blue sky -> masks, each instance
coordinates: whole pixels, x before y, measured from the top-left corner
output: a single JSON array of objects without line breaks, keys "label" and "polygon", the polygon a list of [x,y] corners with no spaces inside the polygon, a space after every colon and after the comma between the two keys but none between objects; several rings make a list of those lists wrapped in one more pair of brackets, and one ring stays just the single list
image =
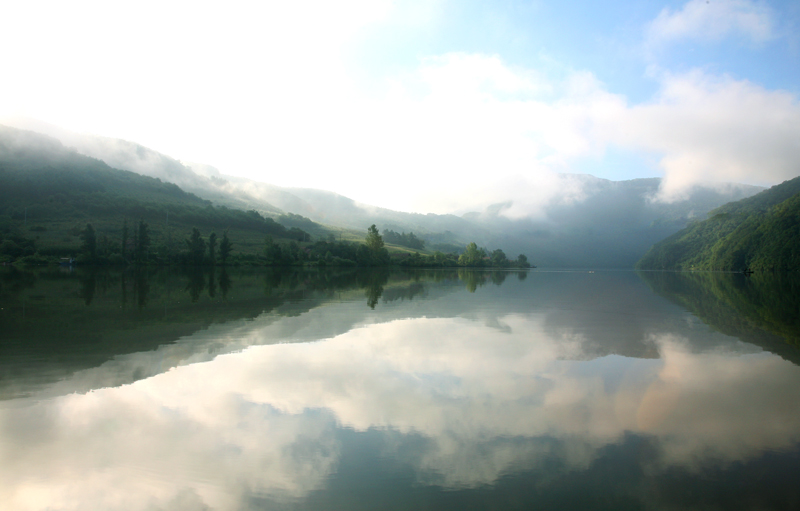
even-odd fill
[{"label": "blue sky", "polygon": [[0,5],[0,50],[4,79],[0,81],[0,119],[34,118],[72,130],[133,140],[182,160],[211,164],[223,172],[281,185],[330,189],[366,203],[404,210],[439,213],[479,208],[494,202],[514,200],[512,215],[524,216],[555,196],[580,196],[559,175],[580,172],[614,180],[658,176],[665,178],[661,199],[672,200],[697,184],[730,181],[771,186],[800,173],[800,1],[698,0],[672,2],[343,0],[339,2],[231,2],[224,5],[204,2],[11,2]]}]

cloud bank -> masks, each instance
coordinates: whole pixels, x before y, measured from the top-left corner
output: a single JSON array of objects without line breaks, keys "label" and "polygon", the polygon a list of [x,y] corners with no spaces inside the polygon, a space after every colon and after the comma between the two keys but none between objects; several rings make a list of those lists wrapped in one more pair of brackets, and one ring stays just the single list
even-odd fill
[{"label": "cloud bank", "polygon": [[763,42],[773,37],[773,13],[766,3],[747,0],[715,0],[711,2],[704,0],[691,0],[679,10],[674,11],[668,7],[663,9],[647,29],[647,37],[650,44],[667,43],[686,39],[716,41],[731,35],[737,35],[755,42]]},{"label": "cloud bank", "polygon": [[[654,80],[656,94],[635,102],[601,81],[596,72],[559,63],[524,63],[481,48],[408,55],[375,71],[354,58],[370,40],[366,32],[395,25],[434,32],[447,14],[444,4],[418,9],[415,4],[353,1],[336,3],[316,2],[299,6],[245,2],[225,11],[205,5],[184,9],[178,4],[156,7],[146,4],[122,13],[108,4],[53,4],[45,11],[24,3],[5,5],[0,33],[0,51],[9,80],[0,81],[0,117],[16,114],[43,119],[76,131],[88,131],[141,143],[180,160],[207,163],[226,173],[284,186],[308,186],[335,191],[361,202],[403,211],[444,213],[483,209],[490,204],[511,202],[507,216],[537,216],[551,200],[581,200],[579,195],[557,175],[584,168],[601,177],[614,171],[614,153],[642,162],[638,177],[665,176],[661,199],[672,200],[702,182],[735,181],[768,186],[799,174],[800,105],[796,94],[703,68],[647,74],[641,61],[643,79]],[[682,40],[720,41],[736,35],[758,45],[774,39],[777,15],[766,4],[741,0],[708,3],[692,0],[679,9],[665,9],[640,29],[638,45],[663,48]]]}]

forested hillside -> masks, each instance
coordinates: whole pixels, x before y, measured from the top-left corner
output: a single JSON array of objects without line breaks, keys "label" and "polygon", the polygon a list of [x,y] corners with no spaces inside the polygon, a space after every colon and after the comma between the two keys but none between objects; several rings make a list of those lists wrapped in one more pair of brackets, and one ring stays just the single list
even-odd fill
[{"label": "forested hillside", "polygon": [[712,211],[707,219],[693,224],[653,246],[637,264],[639,269],[708,270],[743,271],[800,270],[800,176],[771,188],[752,197],[724,205]]},{"label": "forested hillside", "polygon": [[74,256],[81,245],[81,234],[91,223],[96,234],[97,250],[108,256],[122,251],[124,225],[129,222],[132,240],[136,224],[146,223],[150,246],[154,256],[162,256],[182,250],[185,246],[184,241],[196,227],[206,237],[213,231],[220,234],[228,230],[238,252],[253,253],[263,250],[264,237],[268,235],[278,238],[305,240],[309,235],[297,227],[289,228],[254,211],[244,211],[214,206],[208,201],[186,192],[174,184],[130,172],[109,167],[106,163],[77,153],[65,147],[57,140],[36,133],[0,126],[0,256],[8,256],[12,259],[37,253],[52,256]]}]

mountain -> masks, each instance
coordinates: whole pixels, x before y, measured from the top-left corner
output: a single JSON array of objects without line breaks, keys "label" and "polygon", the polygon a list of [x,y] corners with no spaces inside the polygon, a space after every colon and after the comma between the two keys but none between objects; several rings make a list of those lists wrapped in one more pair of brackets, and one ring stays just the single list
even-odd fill
[{"label": "mountain", "polygon": [[586,175],[561,174],[559,178],[575,199],[554,198],[541,206],[541,214],[534,218],[508,218],[511,203],[497,204],[481,211],[457,215],[424,214],[400,212],[361,203],[333,192],[309,188],[286,188],[225,174],[216,168],[201,163],[186,163],[131,142],[71,133],[51,126],[28,123],[30,127],[47,131],[78,152],[103,161],[111,166],[153,177],[172,183],[216,205],[239,209],[252,209],[288,227],[299,228],[319,238],[334,234],[345,239],[362,239],[364,230],[375,223],[380,229],[414,233],[426,242],[426,249],[447,252],[460,250],[471,240],[489,249],[500,248],[513,257],[523,252],[539,267],[603,267],[632,268],[652,245],[678,231],[696,218],[704,218],[709,211],[726,203],[753,195],[764,188],[734,184],[697,188],[683,200],[667,203],[654,200],[661,182],[658,178],[611,181]]},{"label": "mountain", "polygon": [[654,200],[661,182],[659,178],[612,181],[585,175],[561,174],[560,179],[571,188],[579,188],[582,199],[569,202],[554,200],[545,206],[543,217],[512,219],[503,214],[510,204],[497,204],[481,212],[471,212],[461,216],[408,213],[362,204],[334,192],[305,188],[285,188],[221,174],[218,170],[206,168],[229,193],[248,195],[323,224],[362,231],[366,225],[376,224],[382,229],[413,232],[426,241],[427,248],[449,251],[460,248],[472,240],[485,247],[499,247],[513,256],[519,253],[532,254],[537,266],[585,267],[590,266],[631,268],[652,245],[684,227],[692,220],[725,203],[755,194],[764,188],[728,183],[715,188],[697,187],[683,200],[667,203]]},{"label": "mountain", "polygon": [[30,119],[9,119],[8,126],[49,136],[61,142],[65,147],[83,155],[105,162],[108,166],[163,180],[177,185],[183,190],[221,206],[246,210],[252,209],[273,217],[283,213],[280,209],[259,200],[248,200],[248,194],[229,193],[216,177],[199,175],[188,166],[169,156],[136,143],[125,140],[71,132],[50,124]]},{"label": "mountain", "polygon": [[800,270],[800,177],[775,186],[756,195],[739,201],[727,204],[712,211],[706,220],[694,223],[652,247],[637,264],[639,269],[708,270],[741,271],[747,269],[758,271],[781,270]]},{"label": "mountain", "polygon": [[12,259],[39,251],[41,255],[70,256],[76,253],[81,244],[81,232],[90,222],[97,233],[98,250],[109,255],[120,251],[123,225],[127,219],[132,229],[134,222],[141,220],[149,224],[152,249],[162,255],[175,252],[183,248],[182,239],[197,226],[206,236],[214,229],[221,235],[222,231],[229,230],[239,252],[261,252],[266,234],[278,238],[297,239],[308,234],[285,226],[256,212],[213,206],[211,202],[183,190],[176,185],[129,171],[112,168],[104,162],[78,153],[55,139],[38,133],[0,126],[0,257],[8,256]]}]

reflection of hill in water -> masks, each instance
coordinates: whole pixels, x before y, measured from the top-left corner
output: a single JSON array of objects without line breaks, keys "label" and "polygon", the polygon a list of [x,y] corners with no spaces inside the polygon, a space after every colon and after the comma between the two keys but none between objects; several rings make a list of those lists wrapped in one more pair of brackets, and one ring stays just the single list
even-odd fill
[{"label": "reflection of hill in water", "polygon": [[[153,351],[184,339],[192,346],[186,353],[202,351],[218,353],[229,351],[214,339],[188,339],[194,335],[215,325],[246,324],[268,313],[273,321],[281,317],[297,317],[330,301],[358,301],[365,310],[370,301],[409,299],[424,291],[424,277],[410,273],[390,275],[388,271],[331,270],[324,272],[296,270],[245,269],[185,270],[146,269],[135,271],[81,269],[69,272],[64,270],[20,271],[8,267],[0,273],[0,374],[1,394],[17,394],[21,388],[55,381],[75,372],[97,366],[122,355]],[[455,273],[435,277],[458,280]]]},{"label": "reflection of hill in water", "polygon": [[665,272],[639,272],[640,277],[647,282],[655,292],[685,307],[715,329],[725,334],[759,346],[797,364],[800,364],[800,292],[800,275],[783,273],[759,273],[748,276],[735,273],[697,272],[687,273]]},{"label": "reflection of hill in water", "polygon": [[47,270],[38,272],[3,271],[0,276],[0,396],[10,397],[28,394],[62,380],[48,392],[64,393],[125,384],[154,375],[176,366],[210,360],[219,355],[243,350],[255,345],[316,341],[335,337],[360,326],[416,318],[461,318],[507,332],[509,316],[539,317],[545,336],[580,342],[581,349],[569,355],[572,360],[587,360],[612,355],[640,358],[657,358],[661,355],[652,337],[670,332],[686,339],[688,349],[697,353],[724,347],[748,353],[754,349],[750,344],[731,345],[731,337],[710,331],[683,309],[657,297],[634,272],[574,272],[424,271],[355,270],[251,269],[234,268],[226,271],[189,271],[154,269],[138,272],[80,270],[72,272]]}]

